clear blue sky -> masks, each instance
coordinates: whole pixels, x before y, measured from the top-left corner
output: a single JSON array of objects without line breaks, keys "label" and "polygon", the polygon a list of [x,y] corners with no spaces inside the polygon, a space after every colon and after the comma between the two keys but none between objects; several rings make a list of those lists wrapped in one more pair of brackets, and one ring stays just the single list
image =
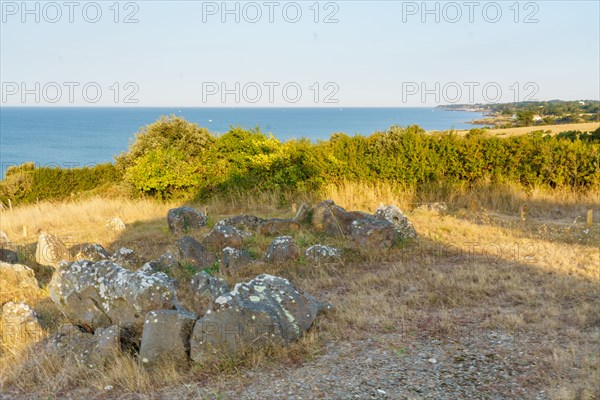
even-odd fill
[{"label": "clear blue sky", "polygon": [[[315,15],[314,1],[296,2],[278,1],[272,7],[260,0],[244,8],[247,2],[237,2],[239,23],[235,14],[222,15],[222,2],[180,1],[143,1],[119,3],[119,16],[115,15],[114,1],[98,3],[103,14],[95,24],[84,20],[84,5],[88,20],[95,20],[95,6],[83,1],[71,10],[61,1],[57,1],[62,17],[54,24],[58,11],[42,2],[27,2],[33,14],[25,14],[20,2],[2,1],[0,78],[3,86],[2,105],[161,106],[370,106],[432,106],[453,101],[459,96],[460,103],[469,102],[469,84],[476,101],[492,101],[498,88],[503,92],[500,101],[526,100],[529,93],[532,99],[598,99],[600,95],[600,10],[598,1],[547,1],[525,2],[503,1],[496,2],[478,1],[472,8],[464,2],[426,2],[432,13],[424,15],[423,2],[381,1],[343,1],[318,3],[319,15]],[[102,89],[102,95],[83,97],[82,86],[91,82]],[[239,85],[240,102],[236,103],[233,93],[221,98],[221,82],[234,91],[237,81]],[[31,90],[40,92],[40,102],[36,103],[34,93],[22,100],[22,83]],[[75,82],[72,104],[64,82]],[[264,82],[274,82],[272,104]],[[295,18],[296,3],[303,13],[297,23],[286,22]],[[121,23],[131,12],[138,23]],[[139,101],[134,104],[123,102],[126,93]],[[62,93],[56,103],[49,102],[59,97],[52,83],[60,85]],[[325,16],[331,13],[338,23],[324,23]],[[328,94],[338,103],[326,103],[323,96]],[[257,9],[262,13],[261,19],[253,24]],[[256,82],[263,93],[258,93],[250,82]],[[114,81],[119,88],[116,105]],[[289,83],[288,92],[284,98],[283,86]],[[484,98],[483,87],[487,83],[489,92]],[[432,91],[422,99],[423,88]],[[320,96],[315,104],[316,83]],[[236,8],[236,2],[227,2],[229,8]],[[301,87],[302,96],[296,95],[296,87]],[[69,22],[69,10],[73,12],[73,23]],[[268,22],[271,9],[274,21]]]}]

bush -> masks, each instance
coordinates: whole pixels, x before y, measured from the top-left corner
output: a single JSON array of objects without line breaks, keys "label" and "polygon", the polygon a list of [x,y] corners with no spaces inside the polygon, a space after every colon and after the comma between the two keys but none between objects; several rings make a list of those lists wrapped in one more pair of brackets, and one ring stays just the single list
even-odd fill
[{"label": "bush", "polygon": [[122,179],[120,172],[111,163],[101,164],[91,167],[63,169],[58,167],[42,167],[36,168],[32,161],[19,166],[7,168],[6,177],[0,183],[0,201],[5,203],[9,200],[16,202],[33,202],[46,199],[62,199],[72,196],[78,195],[91,190],[118,184]]}]

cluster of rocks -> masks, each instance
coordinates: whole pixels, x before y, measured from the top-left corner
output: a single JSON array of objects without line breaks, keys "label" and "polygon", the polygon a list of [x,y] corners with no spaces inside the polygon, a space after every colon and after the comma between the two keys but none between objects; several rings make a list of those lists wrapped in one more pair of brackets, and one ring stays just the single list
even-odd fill
[{"label": "cluster of rocks", "polygon": [[[348,211],[329,200],[310,206],[303,203],[294,219],[266,219],[249,215],[239,215],[219,221],[200,241],[190,235],[195,229],[207,226],[208,215],[188,206],[169,210],[167,217],[169,230],[175,235],[179,254],[166,253],[157,259],[144,264],[133,250],[122,247],[112,254],[99,244],[87,243],[69,249],[57,236],[46,233],[40,235],[36,251],[36,261],[42,265],[52,266],[55,270],[48,286],[51,300],[70,322],[42,343],[47,351],[61,356],[74,355],[81,364],[93,367],[100,366],[120,352],[123,346],[138,350],[141,363],[150,369],[169,360],[185,366],[190,360],[204,364],[216,357],[234,354],[245,348],[270,344],[285,344],[298,339],[310,327],[320,311],[331,307],[294,287],[287,279],[264,274],[230,289],[226,281],[203,271],[219,262],[222,271],[234,270],[252,262],[252,256],[244,247],[244,242],[254,235],[273,236],[272,241],[262,257],[262,262],[275,263],[294,261],[303,254],[307,260],[317,263],[339,261],[342,255],[341,250],[320,244],[311,245],[303,253],[291,235],[304,228],[328,235],[346,237],[350,245],[359,249],[382,249],[417,236],[416,231],[403,213],[395,206],[380,207],[373,215],[357,211]],[[9,302],[3,306],[3,321],[9,321],[13,330],[17,329],[32,339],[42,332],[36,315],[26,304]],[[39,287],[32,270],[26,266],[2,262],[0,266],[0,283],[5,287]],[[192,265],[198,271],[186,286],[193,295],[184,308],[176,293],[184,283],[176,281],[167,274],[176,265]],[[121,221],[111,220],[106,228],[118,231],[125,228]],[[7,248],[8,238],[0,235],[1,249]]]},{"label": "cluster of rocks", "polygon": [[169,360],[183,366],[191,359],[197,362],[206,362],[212,358],[235,353],[249,346],[263,346],[269,343],[287,343],[300,337],[311,325],[319,311],[328,307],[310,295],[299,291],[287,279],[263,274],[246,283],[239,283],[231,291],[225,281],[203,272],[196,274],[189,287],[200,297],[211,300],[211,305],[202,317],[182,306],[178,300],[174,280],[161,272],[130,271],[117,264],[105,260],[96,262],[82,261],[61,264],[54,274],[49,285],[50,298],[73,325],[65,327],[47,341],[46,346],[53,351],[70,349],[84,365],[97,366],[103,363],[124,345],[130,344],[139,347],[139,356],[143,365],[152,368]]},{"label": "cluster of rocks", "polygon": [[[303,254],[305,258],[314,262],[332,262],[340,259],[341,250],[320,244],[311,246],[302,252],[291,235],[303,227],[331,236],[343,236],[348,238],[351,247],[361,250],[373,250],[389,248],[397,243],[416,238],[417,234],[412,224],[397,206],[382,206],[373,214],[356,211],[347,211],[329,199],[313,206],[302,204],[294,219],[265,219],[250,215],[238,215],[217,222],[210,232],[200,241],[191,236],[180,236],[177,243],[181,259],[190,264],[199,268],[207,268],[220,261],[220,265],[228,271],[247,264],[251,261],[250,254],[243,249],[244,241],[254,235],[275,236],[262,257],[262,261],[276,263],[296,260]],[[187,233],[192,228],[206,226],[208,219],[206,215],[199,211],[189,207],[182,207],[168,211],[168,223],[172,233],[176,234]]]}]

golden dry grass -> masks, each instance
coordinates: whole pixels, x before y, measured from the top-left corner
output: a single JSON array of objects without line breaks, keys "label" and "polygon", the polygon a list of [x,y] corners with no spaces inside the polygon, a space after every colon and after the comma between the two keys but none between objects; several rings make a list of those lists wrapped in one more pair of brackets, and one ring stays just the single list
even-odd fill
[{"label": "golden dry grass", "polygon": [[[395,204],[410,212],[409,216],[421,238],[408,247],[369,257],[353,254],[349,262],[317,266],[302,262],[275,266],[258,263],[225,278],[231,283],[243,281],[265,272],[289,278],[297,286],[335,305],[335,310],[318,319],[307,335],[293,346],[252,351],[218,364],[181,373],[167,367],[158,374],[151,375],[139,368],[134,357],[125,354],[101,371],[66,368],[40,354],[23,353],[0,356],[0,386],[45,396],[75,395],[81,397],[93,397],[107,385],[113,386],[115,395],[136,392],[143,398],[152,398],[157,391],[166,390],[171,397],[184,393],[188,383],[219,388],[241,378],[239,371],[284,363],[292,365],[319,355],[326,341],[354,340],[382,333],[403,333],[408,340],[436,337],[446,341],[500,330],[516,337],[523,362],[535,364],[523,381],[547,390],[552,399],[591,399],[600,397],[599,361],[597,346],[600,341],[600,251],[600,227],[597,221],[589,228],[584,220],[571,218],[591,207],[600,215],[598,193],[546,192],[535,190],[525,193],[510,187],[495,188],[483,185],[475,190],[450,192],[441,187],[419,192],[405,192],[398,185],[345,184],[327,187],[322,195],[349,209],[372,211],[382,203]],[[89,204],[43,204],[16,209],[1,216],[11,236],[25,223],[53,232],[69,232],[75,241],[97,241],[109,246],[128,245],[150,259],[174,243],[166,228],[165,214],[170,205],[138,201],[92,199]],[[279,216],[292,215],[289,207],[276,209],[280,199],[277,195],[255,199],[233,196],[207,204],[213,222],[223,215],[246,213]],[[112,237],[103,230],[105,220],[119,214],[130,227],[121,235]],[[450,211],[442,214],[417,208],[421,203],[447,201]],[[56,324],[61,318],[42,297],[34,306]],[[530,205],[530,219],[520,221],[518,207],[525,202]],[[298,239],[306,243],[322,239],[302,231]],[[257,239],[252,246],[263,250],[268,241]],[[80,221],[82,226],[74,232],[68,218]],[[41,219],[40,210],[48,210],[55,219]],[[94,207],[107,205],[103,212],[94,213]],[[556,216],[557,206],[564,211]]]},{"label": "golden dry grass", "polygon": [[[592,132],[600,127],[600,123],[596,122],[592,122],[590,123],[560,124],[556,125],[548,125],[529,127],[520,127],[497,129],[492,129],[488,130],[489,134],[496,136],[505,137],[523,135],[530,132],[542,130],[543,131],[550,131],[550,134],[554,135],[566,131],[571,131]],[[468,130],[457,130],[457,134],[465,134],[469,132]]]}]

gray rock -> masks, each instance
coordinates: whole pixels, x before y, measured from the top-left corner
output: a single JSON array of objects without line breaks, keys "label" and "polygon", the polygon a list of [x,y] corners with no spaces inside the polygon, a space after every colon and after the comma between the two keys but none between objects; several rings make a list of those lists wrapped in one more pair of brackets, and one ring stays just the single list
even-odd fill
[{"label": "gray rock", "polygon": [[92,330],[113,325],[117,325],[135,335],[141,332],[144,321],[143,317],[148,311],[166,309],[173,309],[178,306],[173,281],[163,273],[148,274],[142,271],[133,272],[108,261],[102,261],[94,263],[86,261],[80,261],[73,263],[63,263],[54,274],[49,285],[50,297],[58,308],[74,323],[88,327]]},{"label": "gray rock", "polygon": [[18,255],[15,250],[15,246],[13,245],[8,237],[4,231],[0,231],[0,261],[10,263],[18,263]]},{"label": "gray rock", "polygon": [[75,325],[63,325],[59,332],[51,336],[45,344],[45,348],[48,353],[62,358],[66,360],[72,359],[81,364],[94,369],[103,367],[109,361],[118,355],[121,349],[120,345],[121,337],[121,330],[119,326],[110,326],[106,328],[99,328],[92,334],[83,331]]},{"label": "gray rock", "polygon": [[251,256],[246,250],[242,250],[230,247],[227,247],[222,250],[221,267],[224,272],[230,273],[251,262]]},{"label": "gray rock", "polygon": [[299,256],[299,250],[293,240],[291,236],[279,236],[274,239],[267,249],[264,258],[265,262],[278,263],[297,259]]},{"label": "gray rock", "polygon": [[323,232],[329,235],[336,236],[340,236],[349,235],[351,232],[351,225],[355,220],[362,219],[368,216],[368,214],[357,211],[347,211],[343,208],[337,205],[331,200],[326,200],[315,205],[312,212],[312,225],[315,230],[319,232]]},{"label": "gray rock", "polygon": [[352,247],[362,250],[369,251],[373,249],[383,249],[393,247],[402,237],[393,224],[383,219],[379,219],[370,217],[354,221],[351,226],[351,239],[350,243]]},{"label": "gray rock", "polygon": [[118,217],[114,217],[108,221],[107,222],[105,226],[108,230],[115,232],[119,232],[124,230],[126,229],[126,225],[123,220]]},{"label": "gray rock", "polygon": [[257,229],[265,220],[261,218],[255,216],[249,215],[238,215],[221,220],[218,224],[228,225],[244,231],[253,231]]},{"label": "gray rock", "polygon": [[201,269],[213,266],[217,261],[216,256],[211,252],[201,243],[189,236],[185,236],[178,239],[177,244],[179,251],[180,251],[181,261],[189,263],[195,267]]},{"label": "gray rock", "polygon": [[110,261],[116,264],[130,268],[136,268],[141,262],[137,254],[134,250],[125,247],[121,247],[110,257]]},{"label": "gray rock", "polygon": [[57,267],[61,261],[70,260],[70,255],[67,248],[60,238],[54,235],[46,233],[42,233],[39,237],[35,253],[36,261],[39,264],[47,266]]},{"label": "gray rock", "polygon": [[339,249],[332,247],[318,244],[310,247],[305,251],[305,257],[309,260],[315,262],[330,262],[339,261],[341,256],[341,252]]},{"label": "gray rock", "polygon": [[262,346],[272,343],[288,343],[298,339],[311,326],[319,311],[325,306],[310,295],[299,291],[286,279],[269,275],[260,275],[246,283],[238,283],[232,291],[217,298],[204,317],[196,322],[190,343],[191,347],[191,358],[198,363],[203,363],[216,357],[231,355],[248,347]]},{"label": "gray rock", "polygon": [[146,264],[150,266],[153,271],[167,272],[175,268],[178,264],[178,259],[172,253],[168,252],[162,255],[157,259]]},{"label": "gray rock", "polygon": [[2,248],[0,248],[0,261],[3,262],[11,263],[13,264],[18,262],[18,254],[14,251],[10,249]]},{"label": "gray rock", "polygon": [[0,304],[14,298],[14,293],[30,294],[34,294],[39,290],[39,286],[33,270],[25,265],[0,262]]},{"label": "gray rock", "polygon": [[233,226],[218,223],[213,228],[203,239],[203,243],[215,250],[219,251],[226,247],[241,248],[243,244],[244,233]]},{"label": "gray rock", "polygon": [[150,368],[159,368],[167,362],[173,363],[179,367],[187,366],[189,360],[190,342],[190,338],[197,316],[195,313],[185,311],[173,310],[159,310],[157,311],[151,311],[146,314],[141,343],[139,356],[143,366]]},{"label": "gray rock", "polygon": [[308,204],[304,203],[302,203],[299,208],[294,218],[295,221],[301,224],[310,224],[312,221],[312,217],[313,211],[312,207]]},{"label": "gray rock", "polygon": [[179,234],[187,232],[192,229],[197,229],[206,226],[208,218],[205,214],[193,208],[184,205],[183,207],[175,208],[168,211],[167,218],[169,228],[172,234]]},{"label": "gray rock", "polygon": [[106,260],[110,258],[110,255],[102,245],[95,243],[87,243],[73,248],[73,253],[75,253],[75,260],[85,260],[94,261]]},{"label": "gray rock", "polygon": [[298,231],[300,227],[299,223],[292,219],[270,219],[263,222],[259,227],[259,233],[263,235],[268,235],[270,236],[287,234],[291,232]]},{"label": "gray rock", "polygon": [[194,294],[207,299],[212,302],[213,301],[224,293],[228,292],[229,288],[227,283],[224,279],[213,276],[204,271],[201,271],[194,275],[190,284],[190,289]]},{"label": "gray rock", "polygon": [[377,218],[382,219],[392,223],[396,230],[399,234],[401,239],[405,240],[408,239],[413,239],[417,237],[417,232],[412,224],[401,210],[396,206],[391,205],[387,206],[382,206],[377,209],[373,215]]},{"label": "gray rock", "polygon": [[10,343],[12,348],[21,346],[40,341],[43,337],[43,330],[39,322],[37,314],[25,303],[6,302],[2,308],[2,328],[0,331],[2,335],[0,342],[6,343]]}]

